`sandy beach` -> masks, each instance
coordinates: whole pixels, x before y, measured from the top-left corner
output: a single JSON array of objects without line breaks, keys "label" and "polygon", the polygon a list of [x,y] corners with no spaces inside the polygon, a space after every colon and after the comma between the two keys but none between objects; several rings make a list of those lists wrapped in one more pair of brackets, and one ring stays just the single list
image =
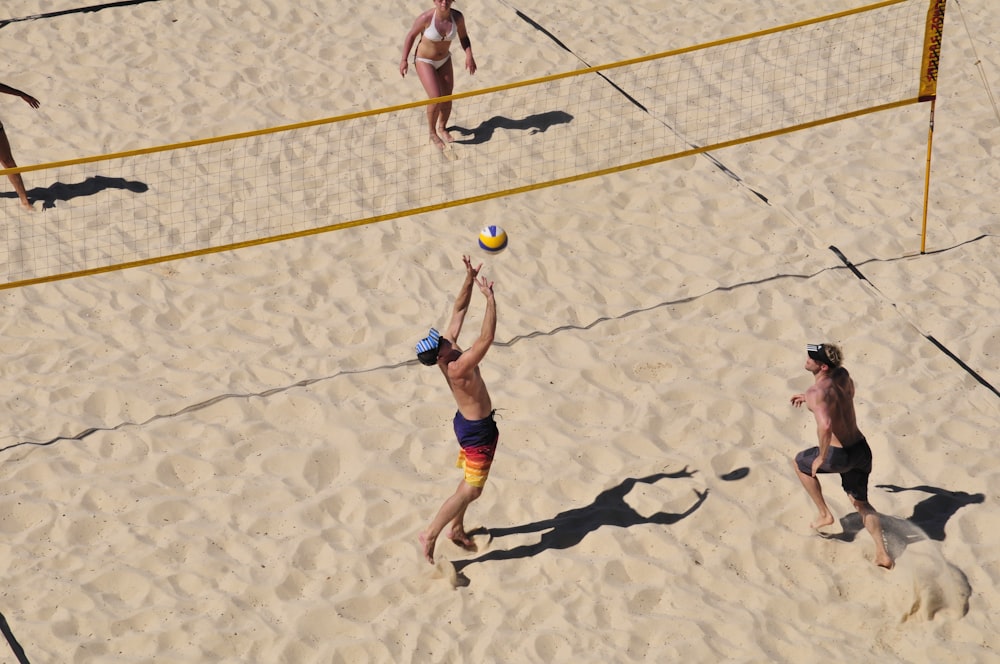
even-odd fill
[{"label": "sandy beach", "polygon": [[[694,662],[995,662],[1000,656],[1000,459],[993,450],[1000,424],[1000,121],[988,95],[1000,88],[1000,15],[988,0],[951,1],[947,13],[936,112],[926,254],[919,253],[929,105],[914,105],[693,157],[486,202],[258,247],[9,290],[0,293],[6,426],[0,430],[1,663],[12,662]],[[158,0],[72,13],[87,2],[8,0],[0,20],[9,55],[2,81],[39,98],[39,110],[4,94],[0,114],[19,164],[29,165],[227,134],[407,103],[425,97],[415,74],[399,79],[402,36],[427,2],[341,8],[316,0]],[[474,78],[456,66],[456,92],[484,88],[752,32],[866,4],[855,0],[740,3],[730,0],[619,5],[461,0],[479,68]],[[481,368],[497,410],[501,442],[485,491],[467,513],[478,551],[469,553],[441,538],[433,566],[424,562],[417,538],[459,479],[451,420],[456,406],[438,372],[416,364],[412,348],[430,326],[444,327],[463,274],[462,255],[470,253],[496,285],[499,330]],[[857,386],[856,413],[875,455],[869,490],[897,565],[891,572],[873,565],[874,547],[835,476],[821,480],[837,522],[818,535],[808,526],[815,513],[788,460],[816,442],[816,422],[788,399],[809,387],[805,343],[839,342]],[[511,235],[508,251],[492,257],[474,247],[483,221],[502,224]],[[24,213],[4,180],[3,223],[25,223]],[[480,327],[483,307],[476,293],[463,340]],[[469,106],[456,101],[453,122],[475,125]],[[417,135],[412,159],[436,157]],[[48,186],[43,173],[26,173],[27,188]]]}]

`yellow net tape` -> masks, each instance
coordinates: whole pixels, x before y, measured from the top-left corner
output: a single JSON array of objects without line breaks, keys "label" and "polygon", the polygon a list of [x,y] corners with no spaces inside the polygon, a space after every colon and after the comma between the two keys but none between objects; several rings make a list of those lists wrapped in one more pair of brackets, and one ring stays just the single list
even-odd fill
[{"label": "yellow net tape", "polygon": [[3,171],[22,172],[37,207],[49,208],[42,214],[18,214],[5,208],[0,236],[0,289],[233,249],[392,219],[611,173],[916,102],[920,99],[928,0],[890,0],[862,8],[688,48],[454,96],[456,148],[438,156],[428,144],[424,107],[427,101],[237,135]]}]

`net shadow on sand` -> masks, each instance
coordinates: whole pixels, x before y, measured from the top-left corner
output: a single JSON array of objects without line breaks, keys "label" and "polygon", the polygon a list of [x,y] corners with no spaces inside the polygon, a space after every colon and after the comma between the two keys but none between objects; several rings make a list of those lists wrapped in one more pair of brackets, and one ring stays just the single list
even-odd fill
[{"label": "net shadow on sand", "polygon": [[83,13],[94,13],[106,9],[123,7],[137,5],[152,2],[158,2],[161,0],[120,0],[79,7],[55,11],[8,19],[0,20],[0,29],[10,24],[20,22],[60,17],[72,14]]}]

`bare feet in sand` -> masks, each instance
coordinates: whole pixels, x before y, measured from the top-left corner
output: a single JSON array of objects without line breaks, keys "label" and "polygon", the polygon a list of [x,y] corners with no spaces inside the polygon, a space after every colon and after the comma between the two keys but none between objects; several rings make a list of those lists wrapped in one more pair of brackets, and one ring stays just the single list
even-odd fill
[{"label": "bare feet in sand", "polygon": [[435,132],[430,134],[431,143],[436,147],[441,150],[445,150],[445,144],[439,136]]},{"label": "bare feet in sand", "polygon": [[454,142],[454,138],[450,132],[443,126],[437,128],[437,135],[444,141],[448,143]]},{"label": "bare feet in sand", "polygon": [[827,514],[818,516],[810,525],[811,528],[816,529],[827,526],[831,525],[835,522],[832,514],[828,513]]},{"label": "bare feet in sand", "polygon": [[[457,546],[467,551],[474,552],[479,549],[475,543],[463,529],[453,528],[448,532],[447,538]],[[434,564],[435,541],[428,538],[427,534],[422,532],[418,537],[425,558],[429,564]]]},{"label": "bare feet in sand", "polygon": [[894,561],[888,553],[884,554],[877,554],[876,557],[875,562],[878,566],[889,570],[893,569],[894,565]]},{"label": "bare feet in sand", "polygon": [[423,532],[419,536],[419,540],[421,544],[424,555],[428,563],[434,565],[434,553],[435,543],[433,540],[429,540]]},{"label": "bare feet in sand", "polygon": [[463,530],[457,529],[453,529],[448,533],[448,538],[459,547],[467,551],[475,552],[477,549],[475,542]]}]

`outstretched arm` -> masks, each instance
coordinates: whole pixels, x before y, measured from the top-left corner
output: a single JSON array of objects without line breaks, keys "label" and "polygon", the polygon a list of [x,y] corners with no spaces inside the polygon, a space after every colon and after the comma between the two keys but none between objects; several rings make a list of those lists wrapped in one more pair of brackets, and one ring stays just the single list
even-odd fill
[{"label": "outstretched arm", "polygon": [[466,270],[466,275],[454,305],[451,319],[444,335],[453,342],[457,342],[460,333],[470,304],[473,286],[482,264],[477,267],[473,268],[470,257],[463,255],[463,260]]},{"label": "outstretched arm", "polygon": [[0,93],[10,94],[11,95],[20,97],[33,108],[37,108],[41,105],[37,99],[26,93],[10,86],[0,83]]},{"label": "outstretched arm", "polygon": [[459,375],[469,372],[479,364],[493,343],[495,336],[497,321],[496,306],[493,289],[493,282],[487,282],[485,278],[478,278],[476,283],[486,299],[486,309],[480,334],[470,347],[454,362],[450,366],[450,370]]}]

